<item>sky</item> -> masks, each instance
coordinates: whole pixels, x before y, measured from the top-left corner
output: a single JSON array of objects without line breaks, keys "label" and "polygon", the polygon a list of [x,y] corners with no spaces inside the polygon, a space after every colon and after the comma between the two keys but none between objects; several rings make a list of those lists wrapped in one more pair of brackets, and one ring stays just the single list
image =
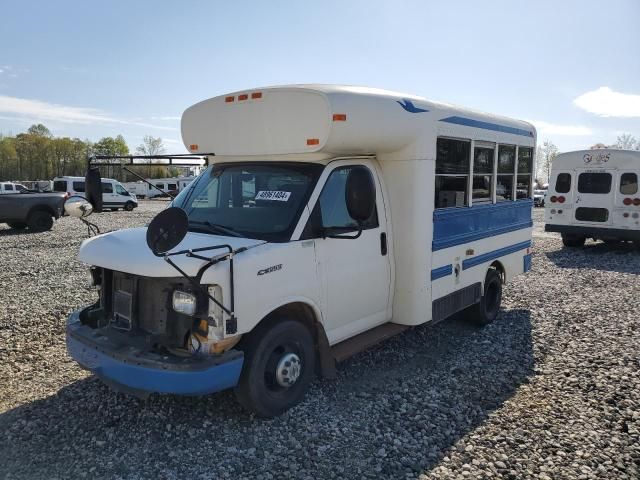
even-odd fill
[{"label": "sky", "polygon": [[586,148],[598,142],[610,144],[625,131],[640,139],[640,0],[526,1],[474,1],[452,0],[428,1],[331,0],[279,1],[112,0],[101,2],[73,0],[42,1],[0,0],[0,133],[16,135],[34,123],[44,123],[55,135],[93,140],[122,134],[133,151],[145,134],[162,138],[169,153],[185,152],[179,129],[181,113],[189,106],[204,99],[234,91],[279,84],[322,83],[361,85],[399,91],[532,122],[538,128],[538,144],[550,139],[562,152]]}]

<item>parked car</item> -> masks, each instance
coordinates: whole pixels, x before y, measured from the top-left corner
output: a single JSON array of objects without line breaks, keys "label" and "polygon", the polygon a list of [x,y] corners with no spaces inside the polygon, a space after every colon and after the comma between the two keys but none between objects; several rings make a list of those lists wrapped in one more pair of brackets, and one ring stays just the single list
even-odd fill
[{"label": "parked car", "polygon": [[23,229],[28,228],[33,231],[37,232],[50,230],[54,224],[54,220],[62,216],[64,202],[67,197],[67,194],[57,193],[36,193],[24,192],[11,195],[4,195],[0,196],[0,223],[7,223],[12,229]]},{"label": "parked car", "polygon": [[0,195],[5,194],[13,194],[23,192],[28,190],[24,185],[16,183],[8,182],[0,182]]},{"label": "parked car", "polygon": [[548,190],[537,189],[535,190],[534,191],[534,206],[539,207],[543,207],[545,206],[545,202],[547,191]]},{"label": "parked car", "polygon": [[[136,196],[128,191],[121,183],[116,180],[106,178],[102,179],[103,205],[103,209],[117,210],[121,208],[130,212],[139,205]],[[66,192],[70,196],[85,196],[85,177],[64,176],[54,178],[54,183],[53,188],[55,192]]]}]

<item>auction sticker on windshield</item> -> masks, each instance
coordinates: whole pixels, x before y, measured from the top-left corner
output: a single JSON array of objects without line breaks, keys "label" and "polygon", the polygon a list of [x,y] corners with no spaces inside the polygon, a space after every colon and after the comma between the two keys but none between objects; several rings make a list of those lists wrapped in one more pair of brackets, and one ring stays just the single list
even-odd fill
[{"label": "auction sticker on windshield", "polygon": [[259,191],[256,195],[255,200],[265,200],[278,201],[282,201],[287,202],[292,192],[282,191]]}]

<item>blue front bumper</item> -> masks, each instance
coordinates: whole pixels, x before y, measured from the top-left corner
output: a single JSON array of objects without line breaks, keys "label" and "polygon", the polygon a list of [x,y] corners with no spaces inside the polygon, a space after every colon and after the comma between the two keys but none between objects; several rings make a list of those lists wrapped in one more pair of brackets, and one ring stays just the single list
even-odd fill
[{"label": "blue front bumper", "polygon": [[80,323],[80,311],[73,312],[67,322],[66,338],[69,355],[83,367],[114,386],[137,392],[152,393],[168,393],[184,395],[203,395],[223,390],[235,386],[238,382],[243,363],[243,353],[236,350],[230,350],[217,357],[181,357],[145,352],[132,346],[118,345],[97,330]]}]

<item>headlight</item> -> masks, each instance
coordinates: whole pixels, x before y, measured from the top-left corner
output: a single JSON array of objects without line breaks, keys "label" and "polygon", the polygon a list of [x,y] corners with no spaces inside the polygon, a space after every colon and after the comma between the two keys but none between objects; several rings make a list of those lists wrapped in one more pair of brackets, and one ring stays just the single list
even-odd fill
[{"label": "headlight", "polygon": [[192,294],[183,291],[175,290],[173,293],[173,308],[176,312],[181,313],[187,315],[193,315],[196,311],[196,297]]}]

